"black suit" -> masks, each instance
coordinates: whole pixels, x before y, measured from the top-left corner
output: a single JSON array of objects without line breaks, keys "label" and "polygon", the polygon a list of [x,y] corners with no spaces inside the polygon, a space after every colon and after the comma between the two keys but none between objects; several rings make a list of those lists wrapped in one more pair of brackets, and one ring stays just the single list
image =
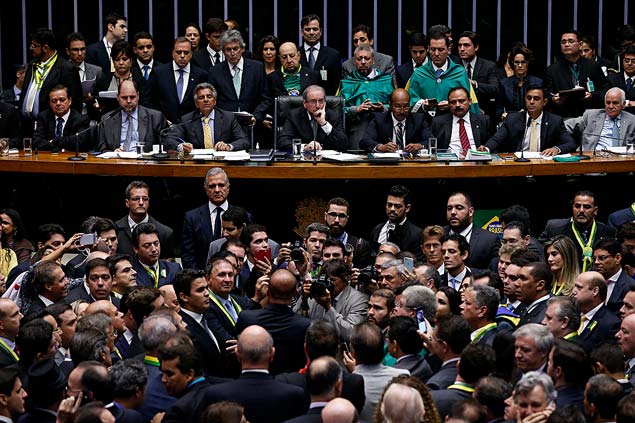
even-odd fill
[{"label": "black suit", "polygon": [[436,390],[430,392],[431,397],[435,404],[442,421],[445,421],[446,416],[450,412],[452,405],[458,401],[468,398],[471,398],[471,393],[459,389],[449,388],[448,389]]},{"label": "black suit", "polygon": [[[50,108],[39,113],[37,120],[37,128],[33,137],[33,148],[40,150],[55,150],[62,148],[68,151],[74,151],[78,137],[75,136],[77,133],[86,129],[90,126],[90,118],[71,108],[70,112],[62,132],[62,137],[57,140],[55,136],[57,124],[57,117]],[[90,151],[95,146],[90,133],[93,131],[85,131],[79,138],[79,151]]]},{"label": "black suit", "polygon": [[[524,139],[525,132],[529,133],[532,128],[528,128],[527,114],[523,112],[508,113],[506,118],[496,132],[485,145],[492,152],[512,152],[521,151]],[[546,149],[557,146],[563,154],[576,150],[577,144],[566,129],[561,117],[548,112],[543,111],[540,129],[540,140],[539,151],[543,151]]]},{"label": "black suit", "polygon": [[[392,111],[388,111],[380,113],[375,113],[371,121],[366,129],[365,136],[360,141],[359,145],[361,149],[368,151],[372,151],[377,145],[392,142],[394,129]],[[428,139],[432,137],[432,133],[422,114],[409,114],[406,119],[405,126],[405,135],[404,140],[406,144],[417,143],[426,146]]]},{"label": "black suit", "polygon": [[271,101],[268,95],[266,87],[266,75],[264,69],[264,65],[260,62],[243,57],[243,69],[241,69],[241,80],[240,97],[237,96],[234,86],[229,62],[222,62],[217,66],[212,67],[208,73],[208,80],[216,89],[218,93],[217,102],[217,107],[230,112],[242,111],[252,113],[258,122],[264,120],[266,114],[270,107]]},{"label": "black suit", "polygon": [[136,278],[136,282],[138,286],[155,287],[155,282],[159,288],[160,286],[172,284],[176,275],[182,268],[177,262],[173,262],[160,259],[158,262],[159,266],[159,270],[158,283],[154,278],[143,266],[137,257],[132,257],[131,264],[137,273]]},{"label": "black suit", "polygon": [[[210,57],[208,49],[206,45],[203,49],[193,52],[193,54],[191,62],[195,65],[204,70],[208,70],[214,66]],[[223,59],[222,52],[219,51],[220,56],[219,59]]]},{"label": "black suit", "polygon": [[[408,251],[418,256],[422,256],[421,246],[423,242],[422,235],[422,229],[414,224],[408,219],[401,225],[397,224],[394,231],[390,231],[387,241],[392,242],[398,245],[402,251]],[[377,248],[379,245],[378,238],[379,240],[380,233],[386,222],[382,222],[374,227],[371,232],[371,240]]]},{"label": "black suit", "polygon": [[[174,246],[174,234],[172,229],[156,220],[152,216],[148,216],[148,223],[152,223],[157,229],[161,247],[161,253],[160,258],[168,258],[175,257]],[[117,252],[123,254],[133,256],[134,254],[132,235],[128,221],[128,217],[127,215],[115,222],[117,234],[118,242]]]},{"label": "black suit", "polygon": [[[284,124],[277,146],[278,150],[290,151],[292,147],[292,139],[297,138],[301,138],[304,144],[314,140],[313,131],[307,110],[303,107],[291,110]],[[318,124],[315,140],[319,142],[324,149],[331,149],[341,151],[347,150],[350,144],[343,127],[340,114],[333,110],[326,109],[326,121],[332,125],[332,131],[327,135]]]},{"label": "black suit", "polygon": [[[470,247],[469,255],[465,263],[467,267],[478,269],[488,269],[491,262],[497,258],[500,245],[500,241],[497,235],[489,231],[473,225],[469,243]],[[444,229],[446,233],[448,233],[449,227],[445,225]]]},{"label": "black suit", "polygon": [[40,312],[46,308],[46,306],[42,300],[41,300],[38,295],[31,303],[25,315],[26,316],[33,314],[34,315]]},{"label": "black suit", "polygon": [[184,268],[195,269],[205,269],[209,244],[217,238],[214,237],[211,219],[209,201],[195,209],[186,212],[183,225],[181,254],[182,264]]},{"label": "black suit", "polygon": [[[444,114],[438,115],[432,119],[432,132],[437,139],[437,148],[441,150],[444,149],[449,149],[452,133],[453,115],[448,113]],[[485,143],[489,138],[489,117],[468,112],[475,146],[477,148]]]},{"label": "black suit", "polygon": [[271,375],[257,372],[244,372],[237,380],[209,387],[205,392],[202,404],[204,405],[225,400],[238,402],[245,407],[245,416],[250,423],[272,423],[281,422],[305,413],[308,406],[303,392],[301,388],[276,381]]},{"label": "black suit", "polygon": [[39,409],[33,409],[25,414],[18,418],[16,422],[19,423],[56,423],[56,416],[53,414],[43,410]]},{"label": "black suit", "polygon": [[542,324],[544,317],[546,312],[548,299],[538,303],[532,310],[528,312],[527,310],[522,314],[519,322],[518,327],[528,323],[533,323]]},{"label": "black suit", "polygon": [[[219,333],[219,342],[224,342],[229,339],[236,339],[239,333],[236,329],[236,322],[224,312],[214,300],[211,300],[208,313],[214,317],[224,332]],[[232,302],[238,304],[241,310],[256,310],[261,308],[260,304],[255,302],[247,297],[230,294]],[[237,310],[234,304],[234,308],[237,314],[241,313]]]},{"label": "black suit", "polygon": [[95,65],[102,67],[103,73],[110,73],[111,67],[110,57],[102,39],[94,43],[87,46],[86,55],[86,62]]},{"label": "black suit", "polygon": [[187,325],[187,331],[194,345],[204,358],[203,364],[206,374],[214,376],[224,376],[226,373],[226,365],[227,359],[223,352],[224,348],[220,340],[216,335],[215,329],[210,320],[204,314],[203,318],[207,321],[209,328],[214,334],[219,345],[215,343],[207,331],[189,315],[181,310],[180,314]]},{"label": "black suit", "polygon": [[247,327],[255,324],[264,327],[273,337],[276,353],[270,367],[271,374],[297,371],[305,366],[304,339],[310,320],[293,312],[289,306],[278,304],[269,304],[266,308],[259,310],[244,310],[239,316],[235,331],[239,333]]},{"label": "black suit", "polygon": [[17,362],[13,356],[9,353],[4,350],[4,348],[0,348],[0,368],[5,368],[5,367],[17,364]]},{"label": "black suit", "polygon": [[133,336],[130,345],[127,341],[124,336],[120,336],[116,339],[115,344],[117,348],[123,359],[129,358],[133,358],[140,355],[144,354],[144,349],[138,336],[133,332]]},{"label": "black suit", "polygon": [[[204,149],[204,140],[203,125],[201,119],[204,116],[197,110],[194,111],[182,116],[181,120],[184,124],[170,129],[165,140],[165,148],[168,150],[176,150],[180,140],[191,143],[194,149]],[[214,143],[221,141],[232,145],[233,150],[242,150],[250,148],[250,143],[241,127],[232,113],[216,108],[214,111],[214,118],[213,122],[214,128],[213,133]]]},{"label": "black suit", "polygon": [[0,101],[0,137],[5,137],[10,138],[10,148],[22,148],[22,141],[20,133],[21,129],[21,122],[19,110],[11,104]]},{"label": "black suit", "polygon": [[189,81],[181,102],[178,98],[174,67],[174,61],[169,62],[154,68],[143,90],[142,104],[147,107],[156,109],[161,111],[171,123],[177,123],[183,115],[195,110],[194,98],[195,88],[199,83],[206,81],[206,72],[190,63],[189,75],[183,74]]},{"label": "black suit", "polygon": [[286,421],[285,423],[322,423],[321,413],[324,407],[325,406],[319,406],[310,408],[306,414],[302,415]]},{"label": "black suit", "polygon": [[[284,78],[280,69],[276,69],[275,71],[267,75],[267,80],[269,96],[272,99],[276,97],[289,94],[284,86]],[[300,90],[298,95],[301,95],[308,86],[313,85],[320,85],[322,82],[319,72],[310,70],[307,66],[303,66],[299,73],[300,75]]]},{"label": "black suit", "polygon": [[406,85],[412,74],[414,70],[412,59],[408,59],[408,61],[397,67],[395,71],[397,84],[397,88],[405,88]]},{"label": "black suit", "polygon": [[[630,90],[626,91],[626,86],[625,75],[623,71],[618,73],[609,73],[607,77],[607,90],[611,88],[616,87],[620,88],[626,92],[626,101],[635,101],[635,84],[632,84]],[[627,111],[631,113],[635,113],[635,107],[626,106],[623,111]]]},{"label": "black suit", "polygon": [[608,342],[609,343],[615,343],[616,341],[615,335],[620,329],[621,319],[614,314],[607,306],[601,306],[588,323],[586,327],[579,335],[577,343],[583,347],[588,352],[598,345]]},{"label": "black suit", "polygon": [[489,115],[493,114],[495,110],[495,103],[499,90],[499,80],[497,74],[496,64],[492,61],[477,56],[472,75],[472,80],[477,82],[478,87],[475,90],[479,105],[479,107]]},{"label": "black suit", "polygon": [[[343,373],[343,381],[341,397],[350,401],[360,413],[363,408],[365,400],[364,381],[363,376],[345,371]],[[306,382],[306,374],[294,372],[290,373],[283,373],[276,376],[276,380],[297,386],[301,388],[305,391],[307,402],[310,401],[310,394]]]},{"label": "black suit", "polygon": [[146,423],[141,413],[135,410],[131,409],[120,408],[115,405],[106,408],[114,417],[116,423]]},{"label": "black suit", "polygon": [[198,420],[195,414],[197,410],[201,409],[204,404],[203,401],[206,391],[210,385],[206,380],[197,383],[193,386],[187,389],[187,392],[182,396],[167,410],[162,422],[163,423],[171,423],[194,422]]},{"label": "black suit", "polygon": [[621,273],[615,284],[615,286],[613,289],[610,297],[607,302],[607,307],[614,313],[619,316],[619,311],[623,304],[623,299],[626,294],[629,290],[631,286],[635,285],[635,280],[628,275],[623,269]]},{"label": "black suit", "polygon": [[[331,47],[328,47],[320,43],[320,49],[315,61],[314,70],[319,72],[323,69],[327,71],[327,77],[326,81],[322,81],[322,85],[325,89],[328,95],[334,95],[336,92],[340,82],[342,73],[341,64],[342,60],[339,52]],[[305,48],[302,44],[300,47],[301,63],[303,67],[310,69]]]}]

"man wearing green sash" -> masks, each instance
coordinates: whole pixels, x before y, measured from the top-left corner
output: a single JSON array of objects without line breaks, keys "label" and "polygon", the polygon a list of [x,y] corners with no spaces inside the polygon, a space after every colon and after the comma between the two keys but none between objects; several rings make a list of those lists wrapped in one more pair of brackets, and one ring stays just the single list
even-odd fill
[{"label": "man wearing green sash", "polygon": [[429,43],[429,51],[431,58],[427,63],[415,69],[410,79],[406,85],[406,90],[410,93],[412,112],[418,112],[422,107],[428,110],[448,111],[448,94],[451,88],[462,87],[469,92],[471,101],[470,112],[475,113],[481,113],[476,96],[464,67],[448,59],[450,42],[444,33],[431,33]]},{"label": "man wearing green sash", "polygon": [[372,118],[374,112],[382,112],[386,110],[385,104],[389,103],[391,95],[394,89],[393,79],[391,75],[382,73],[374,64],[374,49],[368,45],[362,44],[355,49],[354,56],[356,69],[342,80],[337,95],[345,98],[347,120],[351,142],[351,148],[358,149],[359,141],[363,135],[366,127]]}]

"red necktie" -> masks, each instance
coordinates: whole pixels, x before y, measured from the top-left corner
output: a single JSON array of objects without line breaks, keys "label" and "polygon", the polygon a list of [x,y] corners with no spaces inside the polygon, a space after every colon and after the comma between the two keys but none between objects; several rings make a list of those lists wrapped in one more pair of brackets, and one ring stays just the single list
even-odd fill
[{"label": "red necktie", "polygon": [[464,124],[464,119],[459,119],[458,124],[459,122],[459,136],[461,144],[462,149],[464,154],[467,154],[467,152],[470,148],[470,144],[469,140]]}]

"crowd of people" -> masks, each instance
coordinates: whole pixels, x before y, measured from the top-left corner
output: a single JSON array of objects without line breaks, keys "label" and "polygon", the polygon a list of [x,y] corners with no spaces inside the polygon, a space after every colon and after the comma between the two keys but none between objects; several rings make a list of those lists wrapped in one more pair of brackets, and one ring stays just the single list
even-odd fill
[{"label": "crowd of people", "polygon": [[[547,156],[570,153],[580,146],[587,151],[629,146],[635,138],[635,118],[631,113],[635,105],[635,26],[626,24],[617,29],[617,55],[607,60],[598,56],[594,39],[569,29],[560,35],[561,57],[543,72],[532,68],[534,52],[520,41],[495,62],[479,55],[479,35],[471,30],[455,34],[446,25],[433,25],[426,33],[408,34],[409,59],[398,65],[391,56],[373,50],[372,28],[361,23],[352,29],[353,58],[343,58],[338,51],[322,43],[321,17],[313,14],[301,18],[302,45],[267,34],[251,54],[234,22],[210,17],[202,30],[192,23],[172,45],[170,62],[163,64],[154,59],[155,45],[151,34],[142,30],[127,41],[127,18],[114,12],[104,18],[104,38],[91,44],[78,31],[67,35],[63,48],[51,30],[43,27],[30,34],[30,52],[34,59],[17,71],[15,85],[3,91],[1,99],[14,104],[0,104],[0,136],[10,138],[11,147],[20,148],[22,138],[31,137],[36,150],[125,151],[149,151],[158,144],[171,151],[187,154],[196,149],[224,151],[249,149],[255,146],[289,152],[294,139],[299,139],[307,153],[322,150],[419,153],[436,137],[438,149],[449,150],[464,158],[470,150],[507,153],[521,151],[537,152]],[[302,97],[290,111],[279,112],[276,103],[281,97]]]}]

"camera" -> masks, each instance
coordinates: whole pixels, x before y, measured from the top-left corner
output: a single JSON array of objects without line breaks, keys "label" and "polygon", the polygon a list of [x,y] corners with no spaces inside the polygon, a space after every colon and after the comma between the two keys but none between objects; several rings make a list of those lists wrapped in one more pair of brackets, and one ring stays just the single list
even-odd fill
[{"label": "camera", "polygon": [[325,296],[327,291],[333,292],[334,288],[333,283],[332,285],[330,278],[326,274],[322,274],[312,280],[310,291],[310,297],[315,298],[319,298]]},{"label": "camera", "polygon": [[358,285],[368,285],[372,282],[370,280],[379,281],[380,274],[373,265],[369,265],[361,270],[357,278]]},{"label": "camera", "polygon": [[290,246],[289,248],[291,249],[290,258],[295,262],[300,262],[304,261],[304,257],[303,242],[301,241],[294,241]]}]

